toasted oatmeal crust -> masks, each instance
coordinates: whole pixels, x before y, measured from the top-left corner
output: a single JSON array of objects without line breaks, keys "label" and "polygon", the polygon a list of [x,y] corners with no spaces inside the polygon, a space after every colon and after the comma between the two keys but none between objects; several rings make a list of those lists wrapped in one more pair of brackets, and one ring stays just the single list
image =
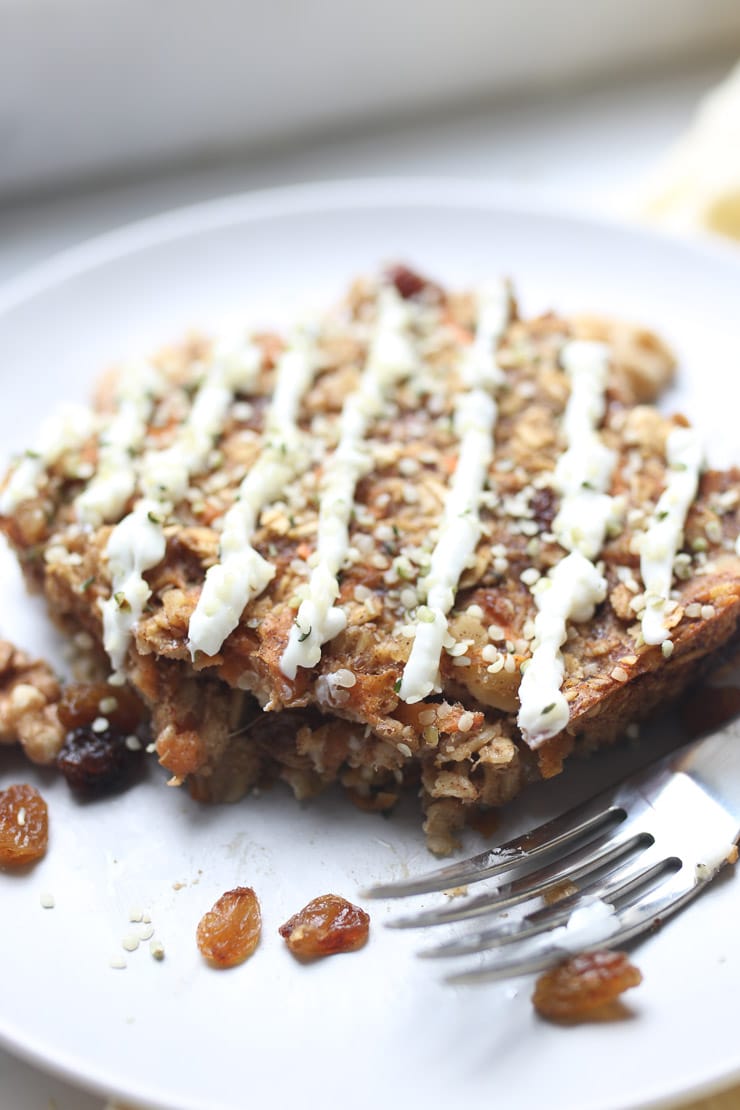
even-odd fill
[{"label": "toasted oatmeal crust", "polygon": [[[498,392],[494,450],[480,507],[481,534],[473,558],[460,577],[440,663],[441,692],[413,706],[399,700],[398,688],[424,601],[424,579],[460,448],[452,422],[455,399],[463,387],[461,359],[475,332],[476,297],[448,293],[403,271],[396,288],[414,298],[413,339],[420,355],[419,372],[401,380],[367,433],[374,467],[358,482],[338,600],[348,626],[325,645],[318,665],[287,679],[280,664],[316,554],[318,510],[326,459],[336,444],[342,403],[357,387],[375,319],[378,284],[361,280],[320,326],[317,370],[297,413],[299,432],[312,443],[304,469],[261,514],[252,544],[276,571],[268,587],[246,605],[237,627],[213,656],[189,654],[188,629],[207,571],[219,560],[220,525],[264,443],[263,427],[284,339],[257,335],[263,363],[249,394],[237,394],[203,473],[192,475],[186,494],[162,524],[166,557],[144,575],[152,595],[135,629],[126,664],[127,677],[150,707],[159,760],[200,800],[234,800],[267,778],[281,777],[302,797],[338,780],[362,807],[385,809],[412,783],[420,790],[430,845],[449,852],[454,831],[475,808],[502,805],[534,778],[556,774],[568,753],[609,743],[677,691],[734,632],[740,617],[740,473],[704,473],[674,567],[670,655],[641,641],[638,543],[666,481],[666,438],[685,418],[664,416],[650,404],[673,377],[674,357],[659,339],[642,327],[595,317],[521,319],[515,305],[496,356],[505,384]],[[521,669],[531,656],[536,603],[530,586],[564,557],[551,529],[560,502],[551,477],[563,448],[560,425],[571,387],[559,361],[564,343],[575,338],[608,343],[611,363],[600,437],[616,458],[610,492],[619,510],[601,554],[609,594],[590,622],[570,623],[563,652],[569,725],[535,752],[522,741],[515,722]],[[106,550],[116,520],[84,530],[75,519],[75,501],[100,450],[93,438],[50,468],[37,494],[0,519],[31,584],[44,590],[53,616],[64,628],[86,630],[101,644],[100,603],[112,594]],[[186,416],[214,349],[204,337],[193,337],[154,359],[170,386],[154,405],[146,449],[167,448]],[[112,412],[117,378],[111,375],[97,393],[98,412]]]}]

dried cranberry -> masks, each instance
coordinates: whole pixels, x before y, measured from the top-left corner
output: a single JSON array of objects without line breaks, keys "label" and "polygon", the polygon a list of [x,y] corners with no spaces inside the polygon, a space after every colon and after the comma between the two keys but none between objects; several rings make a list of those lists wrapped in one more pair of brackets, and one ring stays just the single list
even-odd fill
[{"label": "dried cranberry", "polygon": [[389,267],[386,273],[387,280],[393,284],[400,296],[404,299],[409,299],[415,297],[428,287],[431,287],[428,280],[404,265],[399,264]]},{"label": "dried cranberry", "polygon": [[535,521],[541,531],[550,531],[555,514],[556,495],[552,487],[546,486],[536,490],[530,499],[530,507]]},{"label": "dried cranberry", "polygon": [[87,793],[96,793],[110,790],[124,783],[135,765],[139,762],[141,751],[128,748],[126,735],[109,727],[96,731],[90,726],[80,726],[70,731],[57,758],[57,766],[72,788]]}]

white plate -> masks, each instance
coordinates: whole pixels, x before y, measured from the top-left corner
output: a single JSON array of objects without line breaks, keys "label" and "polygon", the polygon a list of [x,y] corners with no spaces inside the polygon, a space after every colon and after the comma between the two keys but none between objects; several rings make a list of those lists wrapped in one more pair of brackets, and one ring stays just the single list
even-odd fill
[{"label": "white plate", "polygon": [[[49,801],[53,833],[48,857],[27,876],[0,875],[4,942],[0,949],[0,1040],[16,1052],[92,1087],[160,1107],[235,1110],[246,1105],[448,1106],[529,1108],[581,1110],[649,1106],[740,1076],[736,1021],[740,955],[736,940],[740,884],[731,876],[637,951],[645,985],[628,996],[632,1016],[620,1022],[562,1029],[537,1021],[529,1003],[530,981],[471,990],[445,987],[438,967],[414,959],[419,937],[383,930],[391,905],[372,906],[373,934],[366,950],[305,967],[295,964],[277,934],[277,925],[310,898],[329,889],[353,898],[371,880],[417,872],[428,865],[414,805],[385,821],[332,796],[299,806],[280,787],[234,807],[203,808],[166,786],[155,767],[146,783],[114,800],[81,806],[70,797],[65,784],[2,752],[0,786],[21,778],[39,783]],[[549,307],[602,309],[643,320],[665,332],[681,355],[680,404],[709,431],[716,457],[726,457],[734,442],[738,394],[740,262],[730,251],[675,242],[641,230],[593,222],[529,207],[490,189],[460,185],[374,182],[306,187],[216,202],[136,225],[62,256],[0,293],[4,441],[9,449],[27,442],[37,420],[57,399],[82,396],[106,360],[172,337],[193,322],[208,326],[258,305],[272,318],[301,301],[337,294],[352,275],[399,257],[453,285],[504,272],[513,274],[526,314]],[[194,946],[194,925],[221,892],[238,884],[254,885],[263,904],[264,936],[256,955],[239,969],[220,973],[205,968]],[[532,823],[643,756],[610,754],[522,798],[508,816],[505,832]],[[10,560],[2,563],[0,632],[41,652],[59,651],[37,603],[26,598]],[[149,912],[167,951],[164,963],[154,963],[144,944],[120,971],[110,968],[135,905]],[[56,909],[40,908],[42,891],[54,893]]]}]

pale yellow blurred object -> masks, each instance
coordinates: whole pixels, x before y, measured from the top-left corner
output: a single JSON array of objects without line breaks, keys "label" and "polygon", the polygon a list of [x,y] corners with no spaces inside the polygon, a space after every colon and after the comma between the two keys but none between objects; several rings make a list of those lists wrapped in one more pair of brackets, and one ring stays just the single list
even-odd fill
[{"label": "pale yellow blurred object", "polygon": [[640,206],[643,215],[679,232],[708,231],[740,240],[740,63],[726,79],[702,101],[690,129],[667,154],[647,184]]},{"label": "pale yellow blurred object", "polygon": [[721,1094],[714,1095],[698,1101],[686,1105],[680,1110],[737,1110],[740,1106],[740,1088],[735,1087]]}]

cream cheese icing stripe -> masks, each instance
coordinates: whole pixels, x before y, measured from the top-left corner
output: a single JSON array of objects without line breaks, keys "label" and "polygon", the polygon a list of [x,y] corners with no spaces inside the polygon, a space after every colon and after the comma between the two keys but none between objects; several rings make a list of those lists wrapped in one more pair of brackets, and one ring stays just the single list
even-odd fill
[{"label": "cream cheese icing stripe", "polygon": [[476,327],[473,343],[466,349],[462,362],[462,383],[469,388],[485,388],[493,392],[502,383],[504,376],[497,362],[497,347],[508,322],[511,309],[509,288],[502,282],[484,284],[478,289],[476,297]]},{"label": "cream cheese icing stripe", "polygon": [[141,448],[158,395],[162,393],[165,383],[164,377],[147,362],[123,368],[115,398],[117,410],[111,421],[101,430],[96,474],[76,499],[74,505],[76,516],[81,523],[97,528],[104,522],[118,518],[135,491],[137,474],[135,454]]},{"label": "cream cheese icing stripe", "polygon": [[111,579],[111,596],[101,603],[103,623],[103,642],[113,671],[110,682],[123,681],[121,670],[131,635],[151,595],[150,587],[142,575],[164,559],[166,543],[158,514],[163,511],[161,503],[150,499],[141,499],[130,513],[113,529],[105,551]]},{"label": "cream cheese icing stripe", "polygon": [[552,528],[558,542],[569,552],[555,567],[549,577],[540,579],[533,590],[538,611],[534,624],[534,651],[520,682],[518,725],[526,742],[534,748],[566,727],[571,713],[561,689],[564,675],[564,661],[560,650],[567,636],[567,622],[591,620],[596,606],[606,597],[607,583],[593,562],[603,545],[613,503],[607,493],[616,459],[595,431],[605,412],[605,395],[609,366],[609,350],[604,344],[575,339],[563,347],[560,360],[570,380],[571,392],[561,424],[568,445],[555,467],[554,484],[561,494],[561,506]]},{"label": "cream cheese icing stripe", "polygon": [[199,651],[211,657],[216,654],[229,634],[234,630],[247,603],[264,590],[275,575],[275,567],[261,556],[252,544],[262,510],[278,498],[287,484],[295,478],[307,461],[306,447],[297,422],[302,397],[312,382],[318,368],[318,360],[315,339],[308,330],[298,331],[278,362],[275,386],[265,425],[265,442],[258,457],[240,486],[235,503],[224,517],[219,549],[220,561],[208,570],[198,602],[189,623],[189,647],[193,659]]},{"label": "cream cheese icing stripe", "polygon": [[349,523],[358,481],[372,469],[373,457],[365,441],[369,425],[382,411],[387,395],[394,385],[414,372],[420,363],[407,331],[415,308],[400,297],[393,287],[383,287],[378,295],[378,316],[358,390],[346,399],[341,413],[339,442],[326,467],[320,498],[317,543],[317,563],[310,575],[307,595],[300,604],[280,665],[285,676],[294,680],[298,667],[313,667],[320,661],[322,644],[338,635],[346,626],[346,615],[334,605],[339,593],[338,577],[349,548]]},{"label": "cream cheese icing stripe", "polygon": [[438,687],[439,662],[448,625],[447,616],[453,605],[458,582],[476,548],[480,535],[479,500],[493,454],[493,430],[497,416],[496,402],[482,389],[467,393],[457,402],[454,420],[455,431],[461,442],[458,461],[446,501],[440,538],[432,553],[429,573],[426,579],[426,606],[422,611],[426,617],[418,616],[412,648],[404,670],[399,690],[400,699],[409,703],[419,702]]},{"label": "cream cheese icing stripe", "polygon": [[186,421],[170,446],[145,455],[140,468],[140,482],[143,495],[128,515],[113,529],[106,548],[106,555],[112,582],[111,597],[102,603],[104,644],[115,674],[120,671],[131,635],[152,592],[143,575],[164,558],[166,546],[164,526],[176,503],[185,496],[191,476],[206,468],[210,451],[222,430],[235,392],[253,390],[261,364],[261,352],[249,341],[235,347],[222,341],[215,346],[206,376],[195,397]]},{"label": "cream cheese icing stripe", "polygon": [[703,462],[703,451],[700,439],[694,429],[676,426],[668,435],[666,445],[666,458],[670,469],[666,486],[657,502],[650,524],[640,541],[640,569],[645,591],[645,607],[641,621],[643,639],[650,645],[662,644],[670,636],[665,620],[673,579],[674,560],[681,546],[687,513],[696,496]]},{"label": "cream cheese icing stripe", "polygon": [[605,445],[596,430],[603,418],[606,409],[605,396],[609,367],[609,351],[604,344],[582,340],[573,340],[562,349],[561,360],[571,382],[571,392],[562,421],[562,430],[568,447],[556,462],[553,483],[562,498],[552,530],[561,546],[570,551],[580,551],[587,559],[595,559],[603,545],[607,526],[613,513],[613,499],[607,494],[616,460],[615,453]]},{"label": "cream cheese icing stripe", "polygon": [[66,452],[80,448],[96,429],[97,419],[93,412],[86,406],[67,404],[62,406],[42,423],[33,448],[28,450],[18,463],[0,497],[0,513],[9,514],[22,502],[36,497],[48,471]]},{"label": "cream cheese icing stripe", "polygon": [[476,334],[470,350],[463,360],[463,379],[470,388],[457,399],[454,415],[454,432],[460,443],[458,462],[445,502],[440,537],[431,555],[429,572],[423,583],[426,589],[426,605],[418,611],[413,644],[399,687],[399,697],[408,704],[420,701],[439,687],[439,664],[448,624],[447,617],[453,606],[458,582],[477,546],[481,530],[479,512],[480,498],[493,454],[497,406],[488,390],[500,383],[502,375],[496,360],[496,348],[508,322],[510,308],[508,290],[501,284],[482,287],[478,294]]}]

